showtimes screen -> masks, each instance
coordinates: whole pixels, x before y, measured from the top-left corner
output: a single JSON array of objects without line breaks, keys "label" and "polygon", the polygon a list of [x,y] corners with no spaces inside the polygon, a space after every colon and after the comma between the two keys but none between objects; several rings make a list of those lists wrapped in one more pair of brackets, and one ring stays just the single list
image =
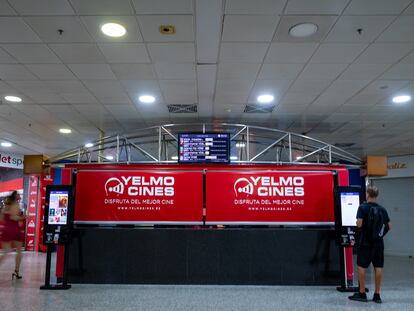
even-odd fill
[{"label": "showtimes screen", "polygon": [[192,133],[187,134],[183,133],[179,134],[178,153],[179,157],[178,159],[179,163],[230,163],[230,137],[229,133],[214,133],[196,134]]},{"label": "showtimes screen", "polygon": [[342,226],[356,226],[356,217],[359,205],[360,205],[360,196],[359,192],[342,192],[340,193],[341,205]]},{"label": "showtimes screen", "polygon": [[66,225],[67,223],[68,209],[69,195],[68,191],[51,191],[49,199],[49,206],[48,225]]}]

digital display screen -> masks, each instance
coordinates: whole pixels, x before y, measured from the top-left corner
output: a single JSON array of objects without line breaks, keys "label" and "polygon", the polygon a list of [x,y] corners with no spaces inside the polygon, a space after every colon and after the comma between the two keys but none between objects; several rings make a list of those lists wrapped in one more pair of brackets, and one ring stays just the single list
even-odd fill
[{"label": "digital display screen", "polygon": [[360,196],[359,192],[342,192],[340,193],[341,205],[342,226],[356,226],[356,217],[358,208],[360,204]]},{"label": "digital display screen", "polygon": [[178,153],[178,161],[181,163],[229,163],[230,159],[230,133],[207,133],[205,134],[179,134]]},{"label": "digital display screen", "polygon": [[69,191],[51,191],[49,199],[49,206],[48,225],[67,225],[68,206],[69,196]]}]

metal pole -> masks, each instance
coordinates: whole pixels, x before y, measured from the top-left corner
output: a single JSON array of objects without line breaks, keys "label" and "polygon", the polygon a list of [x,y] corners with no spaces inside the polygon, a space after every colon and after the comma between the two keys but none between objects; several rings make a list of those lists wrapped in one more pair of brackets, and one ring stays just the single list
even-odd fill
[{"label": "metal pole", "polygon": [[119,154],[120,153],[119,146],[119,135],[117,135],[116,140],[116,144],[117,142],[116,147],[116,160],[117,164],[119,161],[119,157],[120,159]]},{"label": "metal pole", "polygon": [[101,163],[101,159],[103,158],[103,152],[102,147],[103,149],[103,144],[104,132],[102,131],[100,131],[99,140],[98,157],[97,159],[98,163]]},{"label": "metal pole", "polygon": [[247,136],[247,141],[246,139],[247,144],[246,148],[247,154],[247,161],[251,160],[250,159],[250,144],[249,131],[249,127],[246,128]]},{"label": "metal pole", "polygon": [[161,125],[159,128],[158,146],[158,161],[161,161],[161,135],[162,137],[161,130]]},{"label": "metal pole", "polygon": [[290,132],[288,137],[289,139],[289,162],[292,162],[292,144],[291,139],[291,135]]}]

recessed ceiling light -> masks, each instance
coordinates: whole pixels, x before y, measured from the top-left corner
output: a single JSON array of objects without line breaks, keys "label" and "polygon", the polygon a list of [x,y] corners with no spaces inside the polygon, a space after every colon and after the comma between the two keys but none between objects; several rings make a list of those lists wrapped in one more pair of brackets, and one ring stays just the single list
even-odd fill
[{"label": "recessed ceiling light", "polygon": [[71,129],[63,128],[59,129],[59,132],[65,134],[69,134],[73,131]]},{"label": "recessed ceiling light", "polygon": [[90,143],[86,143],[85,146],[86,148],[90,148],[94,146],[94,144]]},{"label": "recessed ceiling light", "polygon": [[105,158],[108,160],[112,161],[114,158],[112,155],[107,155]]},{"label": "recessed ceiling light", "polygon": [[4,147],[10,147],[13,145],[9,142],[1,142],[1,146]]},{"label": "recessed ceiling light", "polygon": [[4,99],[10,102],[21,102],[22,100],[21,98],[16,96],[10,95],[6,96],[5,95]]},{"label": "recessed ceiling light", "polygon": [[178,156],[171,156],[171,160],[178,160]]},{"label": "recessed ceiling light", "polygon": [[247,145],[246,144],[242,142],[238,142],[237,144],[236,142],[236,147],[239,148],[243,148]]},{"label": "recessed ceiling light", "polygon": [[230,160],[236,160],[239,158],[236,156],[230,156]]},{"label": "recessed ceiling light", "polygon": [[396,96],[392,98],[393,103],[397,103],[397,104],[401,103],[405,103],[411,100],[411,96],[409,95],[398,95],[400,96]]},{"label": "recessed ceiling light", "polygon": [[289,32],[290,36],[297,38],[300,38],[307,37],[311,36],[317,32],[318,27],[316,24],[310,23],[302,23],[296,25],[291,28],[290,28]]},{"label": "recessed ceiling light", "polygon": [[126,30],[125,27],[119,24],[115,23],[107,23],[103,25],[102,24],[101,31],[106,35],[112,37],[121,37],[125,35],[126,34]]},{"label": "recessed ceiling light", "polygon": [[274,100],[274,96],[270,94],[265,94],[261,95],[257,97],[257,101],[260,103],[269,103],[273,101]]},{"label": "recessed ceiling light", "polygon": [[155,101],[155,97],[151,95],[142,95],[139,97],[139,101],[143,103],[154,103]]}]

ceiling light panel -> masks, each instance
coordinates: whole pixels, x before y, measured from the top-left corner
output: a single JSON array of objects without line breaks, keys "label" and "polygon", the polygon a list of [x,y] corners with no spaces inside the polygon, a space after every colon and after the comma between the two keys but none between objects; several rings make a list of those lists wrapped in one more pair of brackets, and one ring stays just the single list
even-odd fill
[{"label": "ceiling light panel", "polygon": [[[326,35],[329,31],[336,20],[336,17],[332,16],[283,16],[280,22],[275,35],[272,41],[283,42],[320,42]],[[305,24],[309,24],[309,30],[315,30],[310,28],[313,23],[317,28],[315,33],[308,36],[304,36],[298,37],[292,36],[292,30],[296,26]]]},{"label": "ceiling light panel", "polygon": [[[101,43],[108,42],[141,42],[143,41],[141,33],[140,34],[138,23],[135,16],[81,16],[81,19],[87,30],[91,35],[95,41]],[[110,37],[104,34],[101,29],[102,25],[109,22],[116,23],[121,25],[126,28],[126,32],[124,36],[118,37]]]},{"label": "ceiling light panel", "polygon": [[101,26],[101,31],[106,35],[110,37],[116,38],[123,37],[127,32],[126,28],[122,25],[118,23],[110,22],[102,25]]}]

